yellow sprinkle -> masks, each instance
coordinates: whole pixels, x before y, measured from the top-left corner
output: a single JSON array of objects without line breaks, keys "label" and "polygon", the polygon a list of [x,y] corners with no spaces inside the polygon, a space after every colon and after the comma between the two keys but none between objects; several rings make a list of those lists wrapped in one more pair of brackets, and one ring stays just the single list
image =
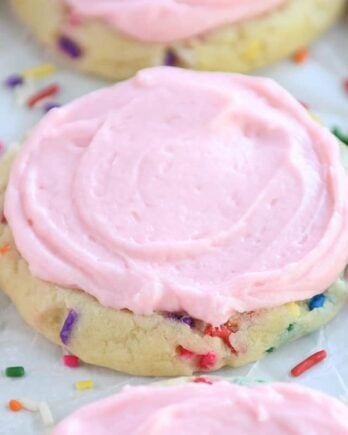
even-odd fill
[{"label": "yellow sprinkle", "polygon": [[288,307],[289,311],[294,318],[298,318],[300,315],[300,308],[298,304],[294,302],[287,304],[287,309]]},{"label": "yellow sprinkle", "polygon": [[257,58],[261,49],[261,45],[260,41],[256,40],[255,40],[246,48],[242,54],[243,58],[247,60],[252,62],[253,61]]},{"label": "yellow sprinkle", "polygon": [[22,75],[26,78],[39,78],[47,76],[54,73],[56,69],[55,65],[51,64],[43,64],[30,68],[26,69],[22,71]]},{"label": "yellow sprinkle", "polygon": [[312,112],[308,112],[310,117],[315,121],[320,124],[322,124],[322,122],[320,118]]},{"label": "yellow sprinkle", "polygon": [[77,390],[81,390],[90,389],[94,387],[94,382],[91,380],[83,380],[85,381],[80,381],[76,383],[75,382],[75,387]]}]

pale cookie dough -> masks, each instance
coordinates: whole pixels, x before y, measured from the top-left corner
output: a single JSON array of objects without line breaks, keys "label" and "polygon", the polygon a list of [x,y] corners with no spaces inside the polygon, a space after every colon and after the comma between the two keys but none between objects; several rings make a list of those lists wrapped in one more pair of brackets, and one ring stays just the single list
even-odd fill
[{"label": "pale cookie dough", "polygon": [[[283,5],[270,12],[256,17],[217,28],[196,36],[173,42],[146,42],[130,37],[99,19],[72,16],[67,5],[61,0],[11,0],[14,11],[42,43],[60,54],[79,70],[107,78],[119,80],[131,76],[141,68],[169,63],[192,69],[245,72],[274,62],[285,57],[309,43],[335,20],[343,8],[344,0],[289,0]],[[62,44],[66,51],[62,53]]]},{"label": "pale cookie dough", "polygon": [[[215,370],[226,365],[236,367],[255,361],[281,345],[294,340],[322,326],[334,317],[348,298],[348,288],[344,279],[339,279],[325,293],[326,299],[323,307],[309,310],[307,301],[285,304],[280,307],[235,315],[227,322],[231,332],[230,339],[233,349],[223,339],[205,334],[206,325],[198,320],[193,328],[182,322],[169,318],[164,314],[156,314],[149,316],[135,315],[126,310],[115,310],[103,306],[85,292],[61,287],[36,279],[30,274],[27,264],[17,251],[8,225],[4,221],[0,225],[0,277],[0,286],[15,304],[19,312],[29,325],[53,342],[62,345],[59,335],[60,331],[70,309],[77,310],[78,317],[72,331],[71,339],[67,346],[68,350],[86,362],[137,375],[161,375],[165,376],[188,375],[200,370]],[[0,162],[0,212],[2,209],[5,190],[14,153],[9,151]],[[207,355],[216,355],[212,359]],[[9,246],[9,251],[3,248]]]}]

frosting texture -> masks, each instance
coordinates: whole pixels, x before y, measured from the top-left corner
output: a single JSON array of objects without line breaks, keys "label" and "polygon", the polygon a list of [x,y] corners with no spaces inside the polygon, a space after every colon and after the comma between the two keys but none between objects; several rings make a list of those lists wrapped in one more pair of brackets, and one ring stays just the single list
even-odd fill
[{"label": "frosting texture", "polygon": [[185,311],[194,317],[216,325],[223,323],[236,311],[244,312],[309,298],[325,289],[334,282],[346,265],[348,254],[348,207],[347,176],[340,162],[338,144],[328,131],[311,120],[306,111],[290,95],[271,80],[220,73],[201,73],[165,67],[141,71],[133,79],[85,96],[64,107],[50,111],[27,138],[12,169],[5,200],[5,214],[20,252],[27,261],[33,276],[65,286],[82,289],[97,298],[101,304],[118,309],[126,308],[138,314],[150,314],[156,311]]},{"label": "frosting texture", "polygon": [[84,17],[101,19],[126,34],[139,40],[151,42],[168,42],[191,37],[223,25],[251,18],[263,13],[266,13],[283,4],[287,0],[160,0],[65,0],[74,12]]},{"label": "frosting texture", "polygon": [[260,434],[269,435],[306,435],[311,434],[332,435],[348,435],[348,409],[336,399],[293,384],[276,384],[257,386],[252,388],[231,384],[227,382],[219,382],[212,385],[198,384],[192,383],[174,387],[160,388],[148,387],[135,387],[126,389],[120,394],[84,407],[74,413],[57,426],[51,435],[85,435],[94,434],[103,435],[114,433],[120,435],[174,435],[181,434],[224,435],[228,433],[248,435]]}]

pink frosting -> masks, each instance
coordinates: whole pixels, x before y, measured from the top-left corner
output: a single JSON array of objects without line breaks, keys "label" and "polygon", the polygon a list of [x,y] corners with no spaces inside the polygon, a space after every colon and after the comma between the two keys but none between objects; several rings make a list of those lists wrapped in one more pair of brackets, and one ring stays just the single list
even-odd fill
[{"label": "pink frosting", "polygon": [[187,312],[192,316],[217,325],[223,323],[234,313],[275,306],[291,301],[306,299],[324,290],[335,281],[346,265],[348,253],[348,209],[347,176],[340,162],[338,145],[334,137],[324,128],[312,121],[302,106],[271,80],[223,73],[201,73],[166,67],[143,70],[133,79],[85,96],[64,107],[49,112],[25,141],[13,168],[6,194],[5,213],[19,250],[28,263],[33,276],[65,286],[80,288],[94,296],[104,305],[119,309],[127,308],[138,314],[150,314],[157,310]]},{"label": "pink frosting", "polygon": [[227,24],[255,17],[260,14],[269,12],[286,2],[288,0],[65,0],[73,11],[84,17],[101,19],[126,34],[140,40],[152,42],[168,42],[190,37]]},{"label": "pink frosting", "polygon": [[105,435],[113,433],[120,435],[176,435],[180,434],[221,435],[228,433],[248,435],[260,434],[267,435],[306,435],[310,434],[333,435],[348,435],[348,408],[336,399],[309,389],[291,384],[274,384],[251,387],[240,386],[224,382],[219,382],[212,385],[188,383],[180,386],[163,388],[149,386],[128,388],[120,394],[83,407],[61,422],[53,431],[52,435]]}]

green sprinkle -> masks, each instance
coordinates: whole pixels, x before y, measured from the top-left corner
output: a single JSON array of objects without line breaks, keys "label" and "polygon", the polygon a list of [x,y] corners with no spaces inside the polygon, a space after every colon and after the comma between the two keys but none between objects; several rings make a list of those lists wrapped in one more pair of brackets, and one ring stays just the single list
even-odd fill
[{"label": "green sprinkle", "polygon": [[268,353],[272,353],[275,349],[275,347],[271,347],[265,351]]},{"label": "green sprinkle", "polygon": [[338,139],[346,145],[348,145],[348,135],[344,134],[340,128],[336,126],[332,128],[331,131]]},{"label": "green sprinkle", "polygon": [[25,375],[25,372],[24,367],[20,366],[15,366],[13,367],[7,367],[5,371],[5,375],[8,377],[16,378],[21,377]]},{"label": "green sprinkle", "polygon": [[294,324],[292,323],[288,325],[287,330],[287,331],[291,332],[294,328]]}]

